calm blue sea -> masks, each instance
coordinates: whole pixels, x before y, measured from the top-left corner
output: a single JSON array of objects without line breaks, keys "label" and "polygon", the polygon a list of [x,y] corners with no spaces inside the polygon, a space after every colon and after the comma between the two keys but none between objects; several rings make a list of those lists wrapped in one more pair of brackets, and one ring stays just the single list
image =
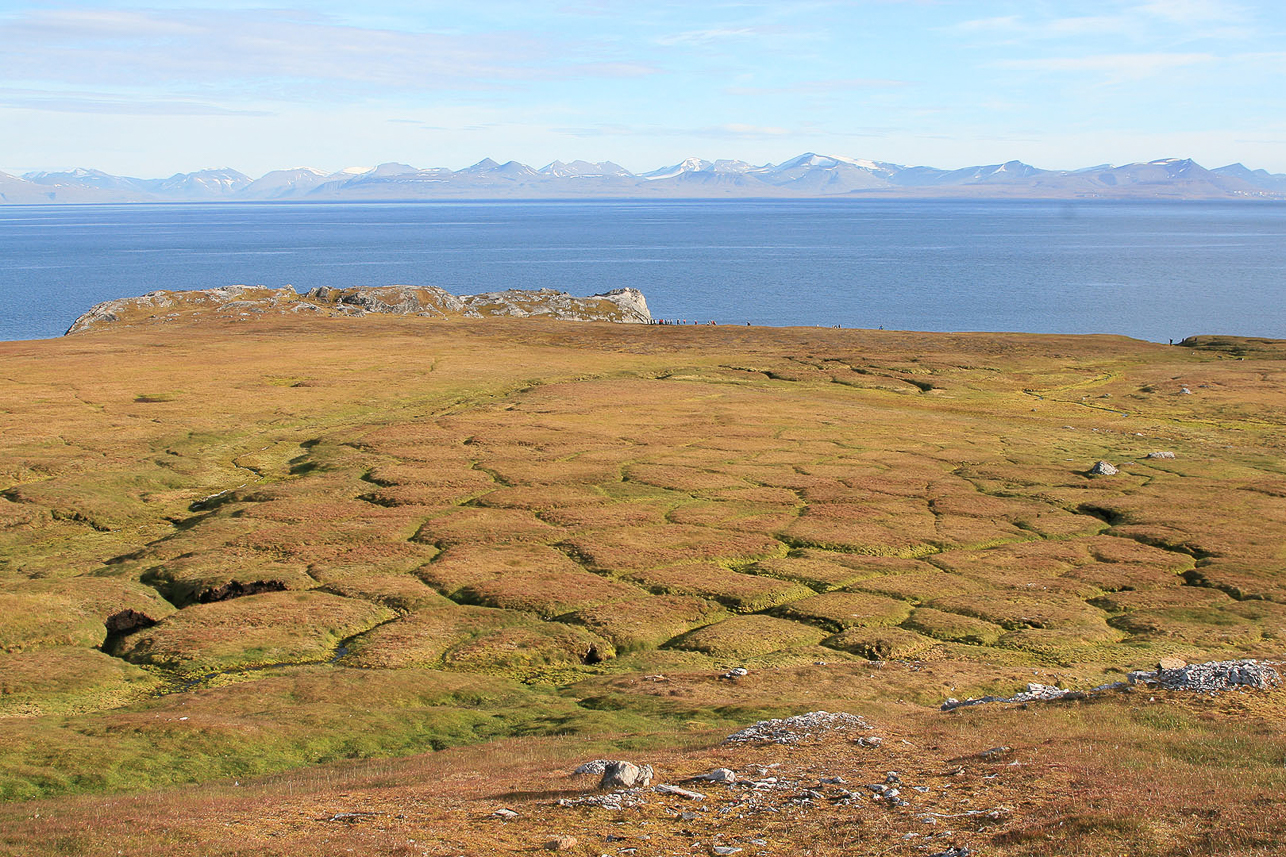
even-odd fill
[{"label": "calm blue sea", "polygon": [[656,318],[776,325],[812,325],[944,331],[974,330],[1121,334],[1160,342],[1205,332],[1286,338],[1286,204],[1224,203],[1059,203],[1004,201],[747,201],[741,200],[360,204],[254,204],[0,207],[0,340],[57,337],[93,303],[159,289],[191,289],[233,284],[292,285],[300,291],[323,285],[432,284],[456,293],[551,287],[582,296],[625,285],[643,290]]}]

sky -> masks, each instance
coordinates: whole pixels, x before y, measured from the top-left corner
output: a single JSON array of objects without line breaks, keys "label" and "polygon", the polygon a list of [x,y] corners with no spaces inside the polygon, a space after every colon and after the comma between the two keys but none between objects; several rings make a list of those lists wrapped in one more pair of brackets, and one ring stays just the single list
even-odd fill
[{"label": "sky", "polygon": [[625,0],[415,0],[226,2],[139,0],[135,3],[0,1],[0,170],[10,173],[88,167],[145,178],[229,166],[256,177],[270,170],[307,165],[329,171],[388,162],[458,169],[487,157],[540,167],[556,159],[612,160],[638,173],[697,156],[777,163],[806,152],[951,168],[1019,159],[1049,170],[1187,156],[1210,168],[1234,162],[1286,174],[1286,3],[1281,0],[806,0],[681,2]]}]

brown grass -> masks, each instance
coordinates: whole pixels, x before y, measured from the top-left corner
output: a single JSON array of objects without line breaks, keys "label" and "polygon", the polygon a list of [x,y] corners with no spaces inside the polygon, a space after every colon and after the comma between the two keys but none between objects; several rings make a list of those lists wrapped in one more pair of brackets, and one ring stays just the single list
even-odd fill
[{"label": "brown grass", "polygon": [[760,576],[737,573],[716,565],[705,563],[650,569],[630,574],[627,579],[657,593],[676,595],[693,595],[714,600],[737,612],[756,612],[811,595],[811,590],[797,584]]}]

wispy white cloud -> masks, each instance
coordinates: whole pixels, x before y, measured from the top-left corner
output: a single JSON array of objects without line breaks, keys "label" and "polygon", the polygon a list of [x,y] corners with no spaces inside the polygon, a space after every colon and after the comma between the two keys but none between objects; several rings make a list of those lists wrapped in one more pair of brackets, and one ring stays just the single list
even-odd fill
[{"label": "wispy white cloud", "polygon": [[1137,7],[1139,12],[1159,18],[1183,24],[1205,24],[1211,22],[1227,22],[1236,23],[1248,20],[1250,11],[1243,5],[1225,0],[1151,0]]},{"label": "wispy white cloud", "polygon": [[739,27],[735,28],[719,28],[684,32],[662,36],[656,39],[658,44],[669,46],[676,45],[704,45],[714,42],[760,36],[763,32],[760,28],[750,27]]},{"label": "wispy white cloud", "polygon": [[[281,81],[290,97],[298,97],[307,82],[419,90],[472,89],[527,81],[592,77],[634,77],[654,73],[657,69],[643,61],[624,61],[600,53],[590,45],[519,32],[440,33],[366,28],[340,24],[324,16],[292,11],[238,10],[118,11],[63,9],[32,12],[10,18],[0,30],[0,80],[124,85],[197,84],[210,88],[248,80]],[[338,94],[315,91],[320,99]],[[260,94],[272,94],[271,86],[262,88]]]},{"label": "wispy white cloud", "polygon": [[777,137],[785,137],[797,133],[788,128],[736,123],[730,123],[697,130],[695,134],[699,136],[748,138]]},{"label": "wispy white cloud", "polygon": [[1110,54],[1079,57],[1057,57],[1004,60],[996,61],[993,65],[998,68],[1029,71],[1085,73],[1104,74],[1111,81],[1140,79],[1184,67],[1216,62],[1218,58],[1208,53],[1159,53]]},{"label": "wispy white cloud", "polygon": [[832,93],[859,90],[888,90],[909,87],[914,85],[911,81],[875,78],[838,78],[834,79],[809,80],[778,86],[737,86],[727,87],[724,91],[730,95],[747,96],[778,95],[805,95],[817,93]]},{"label": "wispy white cloud", "polygon": [[0,89],[0,107],[66,113],[91,113],[115,115],[206,116],[271,116],[270,111],[234,108],[195,100],[128,97],[113,93]]},{"label": "wispy white cloud", "polygon": [[1151,0],[1126,7],[1107,15],[1008,15],[967,20],[951,26],[951,30],[964,35],[989,36],[1010,41],[1124,36],[1136,42],[1163,36],[1170,39],[1176,32],[1158,33],[1158,26],[1177,32],[1180,36],[1188,39],[1204,38],[1237,39],[1253,36],[1250,12],[1242,5],[1224,0]]}]

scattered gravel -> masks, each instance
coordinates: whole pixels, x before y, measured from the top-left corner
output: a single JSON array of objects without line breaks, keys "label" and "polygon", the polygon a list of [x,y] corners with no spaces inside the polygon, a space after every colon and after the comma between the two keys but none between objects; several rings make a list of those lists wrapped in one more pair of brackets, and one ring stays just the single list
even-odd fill
[{"label": "scattered gravel", "polygon": [[794,744],[828,732],[870,728],[862,718],[848,713],[833,713],[822,711],[816,711],[787,718],[760,721],[727,737],[723,743],[737,743],[760,742],[779,744]]},{"label": "scattered gravel", "polygon": [[1280,686],[1282,681],[1279,673],[1272,665],[1251,660],[1234,660],[1236,661],[1211,662],[1169,669],[1163,668],[1153,671],[1137,671],[1129,673],[1129,681],[1170,690],[1186,690],[1204,693],[1214,693],[1244,687],[1259,689],[1268,689]]}]

